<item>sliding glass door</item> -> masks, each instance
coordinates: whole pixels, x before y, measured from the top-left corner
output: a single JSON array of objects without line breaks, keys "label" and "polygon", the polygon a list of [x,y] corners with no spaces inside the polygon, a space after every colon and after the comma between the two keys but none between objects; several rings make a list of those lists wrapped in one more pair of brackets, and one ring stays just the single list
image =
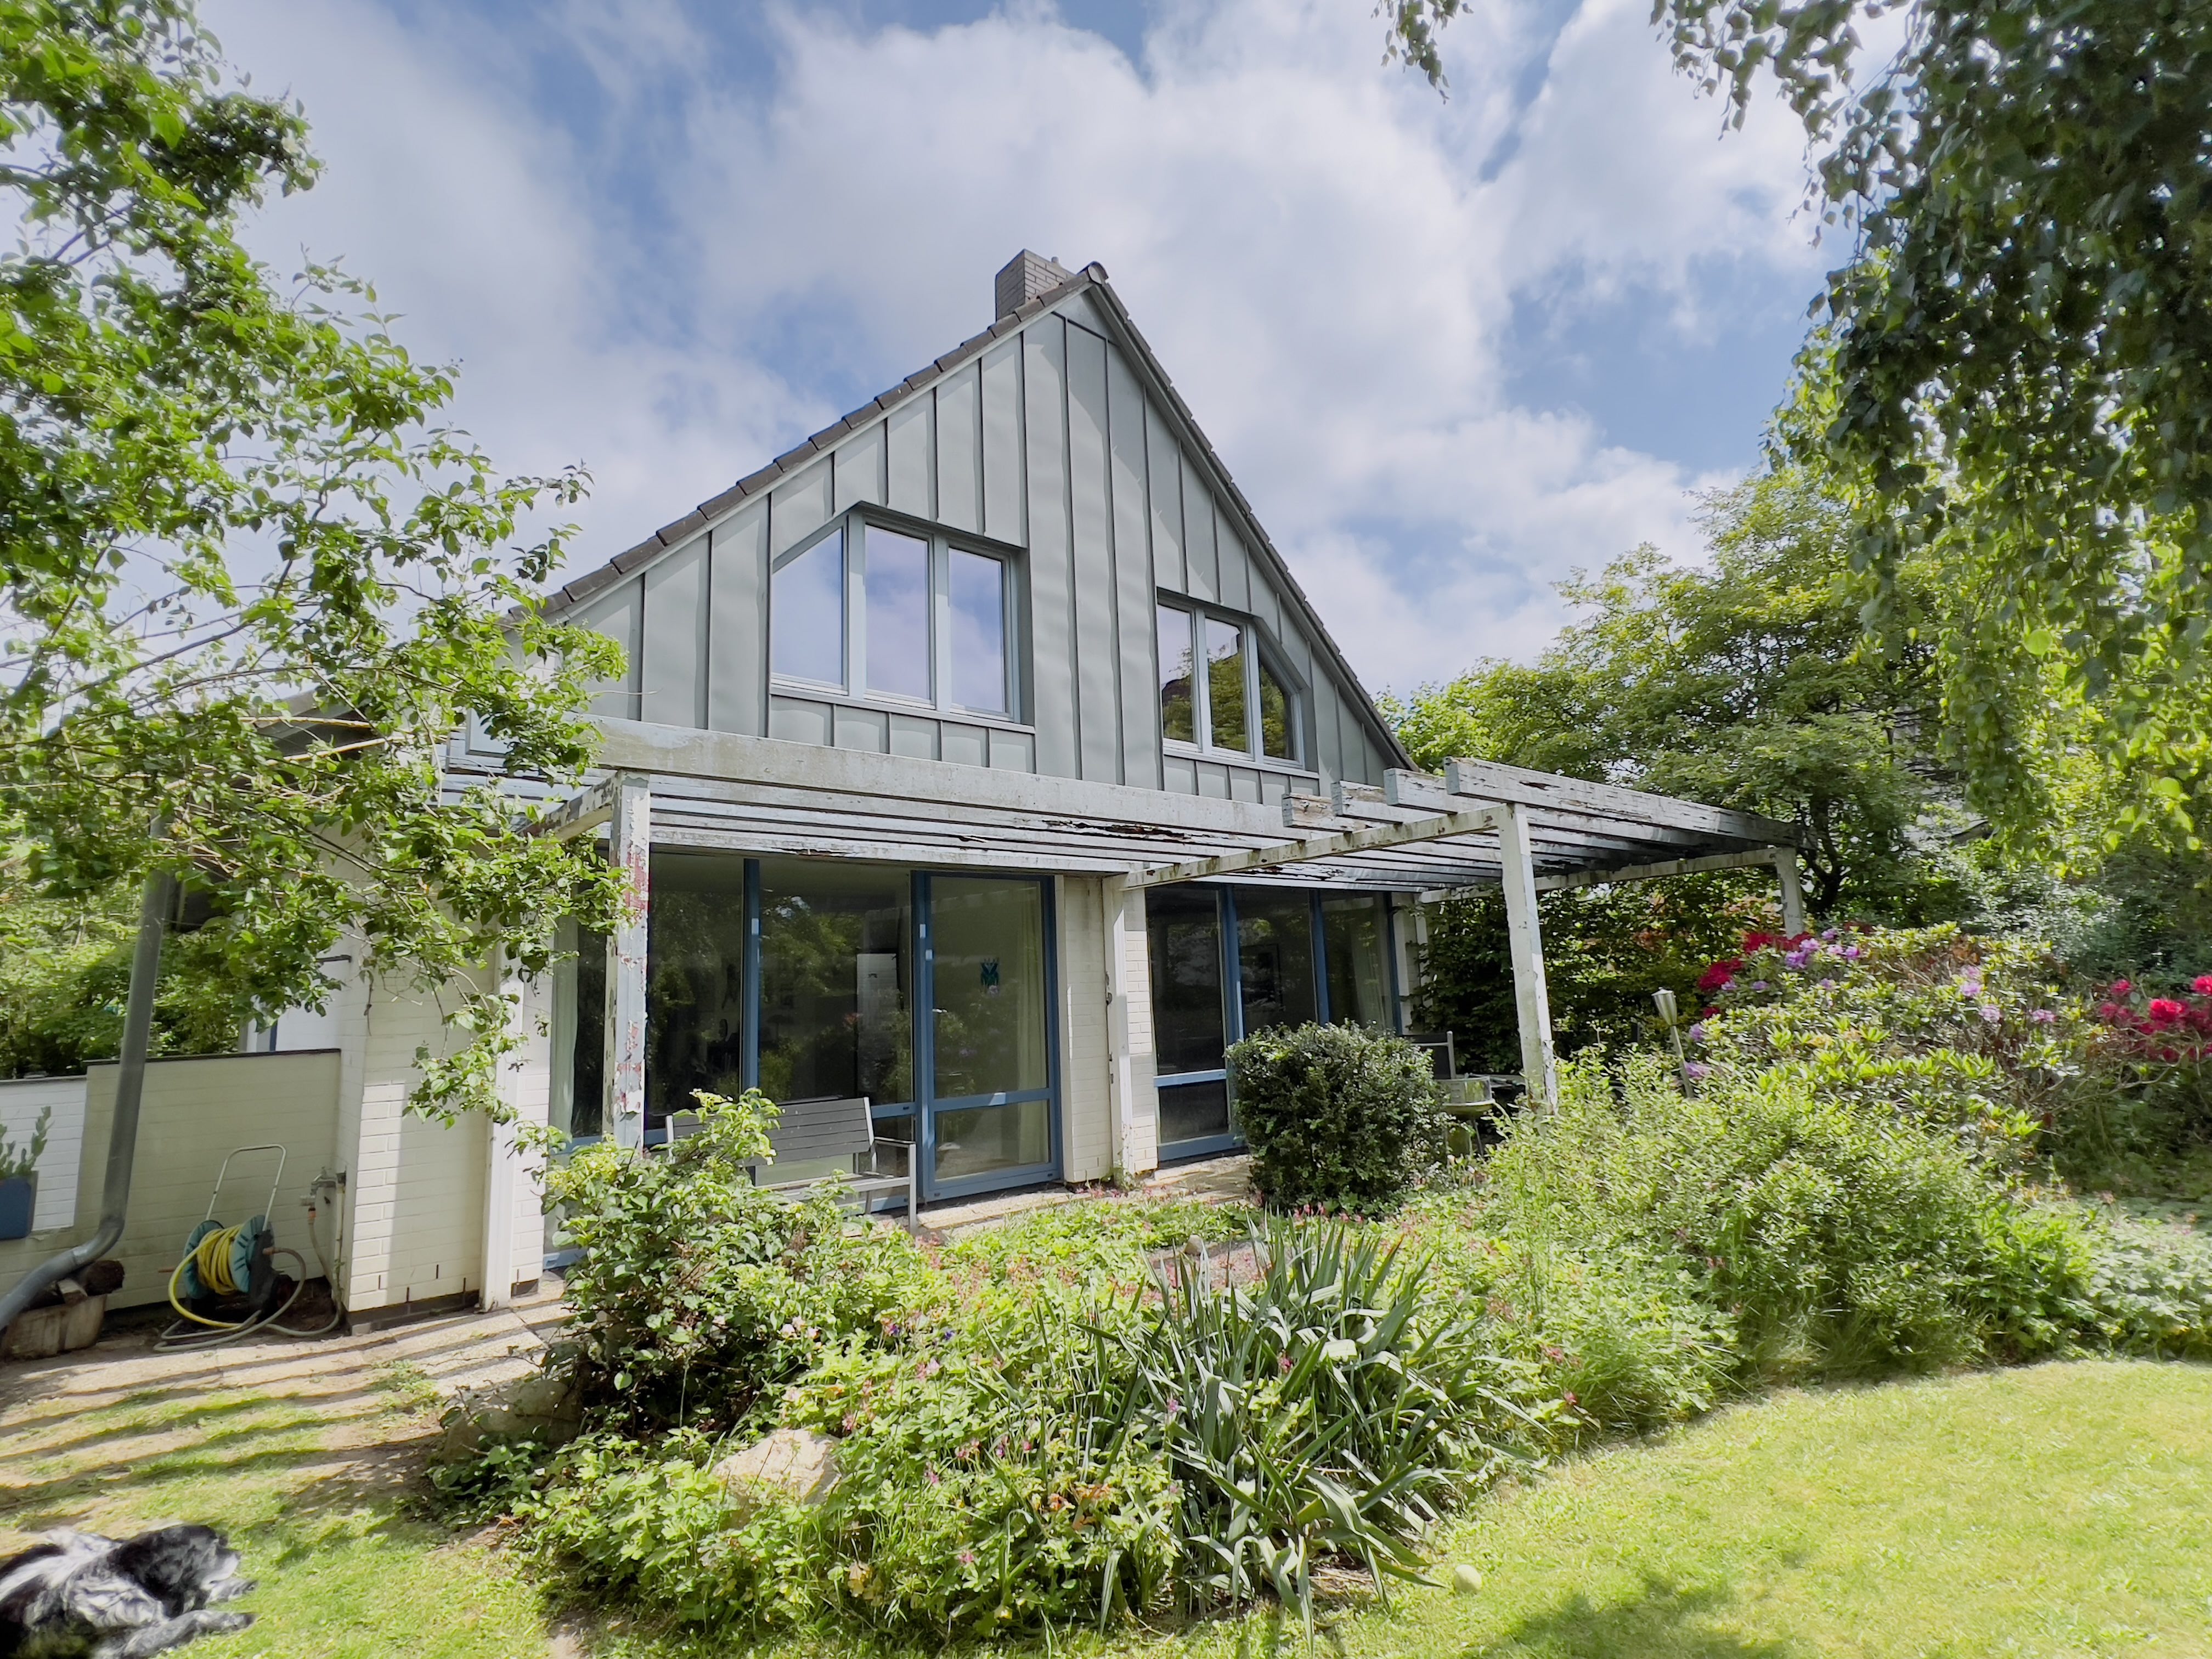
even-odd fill
[{"label": "sliding glass door", "polygon": [[[687,1109],[696,1089],[728,1095],[755,1085],[777,1101],[862,1096],[871,1100],[879,1137],[915,1144],[924,1198],[952,1196],[1048,1178],[1059,1170],[1051,890],[1047,878],[943,874],[852,862],[658,849],[653,857],[647,990],[647,1144],[665,1140],[669,1115]],[[556,984],[555,1120],[577,1142],[597,1136],[603,1080],[604,939],[582,937]]]},{"label": "sliding glass door", "polygon": [[1149,889],[1146,896],[1161,1155],[1164,1159],[1203,1156],[1240,1146],[1224,1061],[1225,1047],[1265,1028],[1333,1021],[1396,1029],[1389,910],[1384,898],[1364,894],[1318,895],[1297,890],[1180,885]]}]

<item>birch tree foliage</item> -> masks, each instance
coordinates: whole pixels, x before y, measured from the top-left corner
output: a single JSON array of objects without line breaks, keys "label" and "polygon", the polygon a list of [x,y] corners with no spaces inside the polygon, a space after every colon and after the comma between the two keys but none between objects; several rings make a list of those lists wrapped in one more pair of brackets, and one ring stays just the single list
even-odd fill
[{"label": "birch tree foliage", "polygon": [[[561,560],[565,532],[533,527],[583,493],[585,476],[507,477],[464,434],[438,424],[454,390],[451,372],[410,358],[363,284],[326,265],[283,280],[240,245],[244,220],[272,194],[310,188],[317,174],[302,112],[243,85],[185,0],[0,0],[0,198],[20,232],[0,263],[0,815],[11,883],[85,902],[163,867],[185,878],[213,915],[195,958],[232,981],[240,1018],[325,1000],[334,985],[324,960],[349,933],[365,938],[368,970],[438,997],[457,1033],[457,1053],[426,1064],[416,1103],[443,1113],[489,1103],[505,1021],[495,995],[453,988],[498,949],[526,970],[545,966],[559,916],[606,917],[614,889],[587,849],[517,832],[508,781],[572,783],[591,757],[586,685],[620,664],[611,641],[547,621],[532,595]],[[468,719],[504,748],[503,775],[462,793],[441,788],[439,751]]]}]

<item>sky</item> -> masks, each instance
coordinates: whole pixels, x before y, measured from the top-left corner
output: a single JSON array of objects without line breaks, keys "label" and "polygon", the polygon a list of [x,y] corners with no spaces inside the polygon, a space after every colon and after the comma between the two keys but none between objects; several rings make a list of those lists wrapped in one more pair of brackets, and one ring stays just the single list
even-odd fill
[{"label": "sky", "polygon": [[270,204],[251,240],[283,270],[310,256],[369,279],[411,352],[460,366],[455,416],[507,471],[539,473],[580,462],[594,475],[570,569],[590,569],[988,325],[993,272],[1024,246],[1075,266],[1099,261],[1370,691],[1407,691],[1488,656],[1533,658],[1565,618],[1551,584],[1650,541],[1683,561],[1699,556],[1694,496],[1751,471],[1826,263],[1805,213],[1802,135],[1778,106],[1725,131],[1722,107],[1674,71],[1639,0],[1484,0],[1443,33],[1451,96],[1382,58],[1382,28],[1366,0],[855,0],[800,5],[714,0],[204,0],[204,15],[256,88],[303,102],[326,171],[313,191]]}]

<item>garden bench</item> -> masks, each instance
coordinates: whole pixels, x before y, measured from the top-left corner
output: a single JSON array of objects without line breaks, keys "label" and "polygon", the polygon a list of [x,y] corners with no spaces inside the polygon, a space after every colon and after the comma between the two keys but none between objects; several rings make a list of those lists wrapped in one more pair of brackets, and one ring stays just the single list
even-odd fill
[{"label": "garden bench", "polygon": [[[809,1164],[846,1161],[850,1166],[848,1190],[861,1200],[865,1211],[877,1197],[902,1193],[909,1232],[918,1224],[918,1176],[912,1144],[881,1139],[875,1136],[870,1099],[864,1097],[813,1097],[781,1103],[781,1116],[769,1136],[775,1160],[748,1166],[755,1185],[770,1192],[793,1194],[810,1192],[830,1178],[818,1174],[783,1180],[763,1180],[764,1172]],[[883,1148],[896,1148],[903,1154],[903,1174],[882,1174],[877,1156]]]}]

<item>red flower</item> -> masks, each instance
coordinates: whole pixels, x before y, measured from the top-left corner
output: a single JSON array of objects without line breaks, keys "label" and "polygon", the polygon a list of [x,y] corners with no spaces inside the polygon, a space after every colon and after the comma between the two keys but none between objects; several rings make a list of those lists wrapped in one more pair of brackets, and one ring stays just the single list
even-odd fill
[{"label": "red flower", "polygon": [[2121,1011],[2118,1005],[2109,1000],[2100,1005],[2097,1010],[2098,1018],[2108,1023],[2117,1021]]},{"label": "red flower", "polygon": [[2161,1025],[2170,1024],[2181,1018],[2185,1011],[2182,1004],[2172,999],[2153,999],[2148,1006],[2151,1021]]},{"label": "red flower", "polygon": [[2131,983],[2129,980],[2123,978],[2114,981],[2110,988],[2110,994],[2116,998],[2127,995],[2132,988]]},{"label": "red flower", "polygon": [[2212,974],[2197,976],[2192,982],[2191,989],[2197,994],[2202,995],[2212,995]]}]

